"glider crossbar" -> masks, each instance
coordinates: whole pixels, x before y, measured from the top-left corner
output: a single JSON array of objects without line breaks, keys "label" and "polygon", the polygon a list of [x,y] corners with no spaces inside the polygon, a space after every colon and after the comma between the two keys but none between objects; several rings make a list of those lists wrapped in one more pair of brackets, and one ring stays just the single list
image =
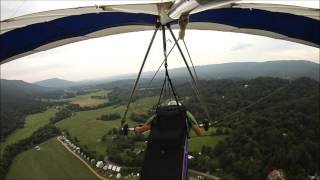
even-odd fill
[{"label": "glider crossbar", "polygon": [[124,125],[129,108],[135,91],[141,75],[143,69],[147,58],[148,56],[152,45],[158,30],[160,26],[160,23],[157,23],[156,28],[153,34],[152,38],[150,42],[146,53],[144,57],[144,59],[141,66],[137,77],[135,81],[135,83],[130,95],[129,101],[128,101],[124,115],[121,121],[121,125],[120,128]]}]

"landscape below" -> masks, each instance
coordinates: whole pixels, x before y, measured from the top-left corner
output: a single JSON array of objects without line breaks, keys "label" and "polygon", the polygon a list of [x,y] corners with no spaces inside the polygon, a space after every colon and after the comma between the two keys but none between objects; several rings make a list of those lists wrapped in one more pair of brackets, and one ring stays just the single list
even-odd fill
[{"label": "landscape below", "polygon": [[89,171],[87,167],[76,158],[76,157],[66,150],[56,138],[53,138],[48,140],[43,143],[39,144],[37,148],[32,148],[18,155],[13,162],[9,171],[6,178],[7,180],[28,179],[60,179],[95,180],[99,180],[93,173]]},{"label": "landscape below", "polygon": [[[235,79],[203,80],[199,81],[199,86],[210,114],[212,123],[216,123],[215,127],[209,129],[203,137],[196,137],[191,131],[189,140],[190,148],[190,155],[194,158],[189,161],[191,169],[203,172],[207,172],[223,179],[265,179],[268,173],[276,168],[283,171],[288,179],[303,179],[315,174],[320,174],[319,165],[320,159],[319,130],[319,82],[309,78],[282,79],[274,77],[258,77],[250,79]],[[27,173],[29,178],[40,177],[45,180],[53,177],[64,179],[82,179],[72,172],[81,171],[81,175],[87,179],[97,179],[94,175],[58,143],[54,137],[63,134],[82,150],[81,151],[94,160],[103,160],[123,167],[123,175],[133,172],[138,173],[143,160],[143,152],[147,135],[141,135],[130,134],[127,138],[119,135],[118,130],[132,86],[133,80],[125,80],[108,83],[70,87],[62,89],[48,88],[30,84],[20,81],[1,80],[1,83],[5,81],[6,86],[1,86],[1,95],[5,98],[1,102],[1,107],[5,109],[1,113],[1,121],[5,122],[3,127],[4,131],[1,144],[1,158],[0,165],[1,175],[7,174],[6,179],[14,179]],[[144,79],[135,95],[128,115],[127,121],[131,127],[142,123],[153,113],[154,106],[157,102],[162,80],[155,80],[152,88],[148,88],[148,79]],[[187,108],[192,112],[200,123],[206,117],[189,84],[179,78],[174,82],[180,99]],[[60,165],[70,163],[70,167]],[[59,177],[55,174],[61,170]],[[34,149],[38,145],[40,150]]]}]

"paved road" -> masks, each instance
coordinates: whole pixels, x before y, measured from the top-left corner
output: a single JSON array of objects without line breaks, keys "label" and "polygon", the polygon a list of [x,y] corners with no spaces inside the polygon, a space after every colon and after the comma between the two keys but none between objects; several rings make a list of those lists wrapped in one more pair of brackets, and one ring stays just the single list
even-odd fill
[{"label": "paved road", "polygon": [[59,137],[61,136],[57,137],[57,140],[70,152],[80,160],[88,167],[91,172],[92,170],[92,174],[93,172],[96,176],[98,178],[101,180],[109,180],[107,179],[96,172],[90,165],[77,154],[70,149],[67,145],[60,140],[61,137]]}]

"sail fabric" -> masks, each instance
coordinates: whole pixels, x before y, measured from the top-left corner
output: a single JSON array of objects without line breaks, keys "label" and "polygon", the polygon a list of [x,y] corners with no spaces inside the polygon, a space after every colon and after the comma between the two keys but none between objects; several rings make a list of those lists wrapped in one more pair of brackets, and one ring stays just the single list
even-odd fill
[{"label": "sail fabric", "polygon": [[[0,64],[28,55],[60,46],[71,43],[115,34],[148,30],[152,30],[157,22],[158,12],[158,6],[162,3],[152,4],[120,5],[106,6],[97,6],[74,8],[49,11],[31,14],[1,21],[0,26]],[[300,43],[315,47],[320,47],[320,35],[319,9],[315,9],[292,6],[259,4],[232,4],[224,7],[210,9],[210,6],[195,9],[190,16],[190,21],[187,27],[189,29],[208,30],[234,32],[258,35]],[[173,28],[178,28],[177,24],[177,20],[172,20],[171,24]]]},{"label": "sail fabric", "polygon": [[313,18],[309,18],[292,14],[275,12],[257,9],[229,8],[225,8],[221,9],[216,9],[208,10],[191,15],[188,27],[190,29],[215,30],[244,33],[270,37],[304,44],[315,47],[319,47],[320,43],[320,21]]},{"label": "sail fabric", "polygon": [[156,16],[147,14],[137,14],[118,12],[106,12],[104,13],[91,13],[67,16],[46,22],[32,24],[24,27],[11,30],[0,35],[0,43],[1,47],[0,52],[0,61],[8,61],[31,54],[75,42],[110,35],[128,32],[132,32],[153,29],[157,20]]}]

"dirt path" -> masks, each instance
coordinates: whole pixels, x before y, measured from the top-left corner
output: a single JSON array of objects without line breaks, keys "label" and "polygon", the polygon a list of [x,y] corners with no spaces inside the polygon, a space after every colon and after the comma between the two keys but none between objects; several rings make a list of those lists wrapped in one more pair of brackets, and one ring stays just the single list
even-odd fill
[{"label": "dirt path", "polygon": [[60,136],[56,138],[58,139],[57,140],[70,152],[75,156],[87,166],[91,172],[95,174],[97,178],[99,178],[101,180],[109,180],[107,179],[96,172],[90,165],[77,154],[74,152],[65,144],[60,140]]}]

